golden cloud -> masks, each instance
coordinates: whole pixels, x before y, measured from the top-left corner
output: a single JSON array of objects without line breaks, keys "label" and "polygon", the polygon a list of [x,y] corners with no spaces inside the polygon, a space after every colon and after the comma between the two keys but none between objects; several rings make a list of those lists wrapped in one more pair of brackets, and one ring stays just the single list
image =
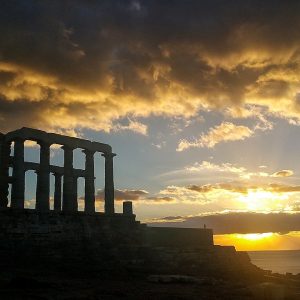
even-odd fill
[{"label": "golden cloud", "polygon": [[230,122],[224,122],[210,129],[207,134],[202,134],[196,141],[192,142],[185,140],[181,140],[178,145],[177,151],[182,151],[191,147],[202,147],[213,148],[217,144],[223,142],[242,140],[249,137],[253,135],[254,132],[249,128],[245,126],[237,125]]},{"label": "golden cloud", "polygon": [[194,172],[209,171],[221,172],[238,173],[238,174],[246,172],[246,168],[236,166],[230,163],[223,163],[219,165],[208,161],[202,161],[201,163],[197,162],[195,163],[191,166],[187,166],[185,169],[188,171]]},{"label": "golden cloud", "polygon": [[[299,101],[299,57],[300,49],[299,38],[300,26],[297,3],[254,1],[244,10],[242,2],[232,4],[191,1],[188,6],[180,0],[166,6],[159,1],[139,1],[139,9],[132,9],[132,1],[92,3],[78,0],[70,7],[64,1],[51,4],[44,2],[37,6],[29,0],[21,10],[11,2],[1,6],[0,21],[0,109],[1,129],[5,131],[24,126],[55,130],[62,128],[70,129],[83,127],[95,129],[112,130],[114,121],[125,116],[145,116],[162,114],[170,116],[192,116],[202,109],[218,109],[225,111],[228,107],[239,110],[246,104],[265,106],[267,112],[291,120],[297,125],[300,116]],[[221,140],[212,132],[207,137],[203,136],[202,144],[209,148]],[[251,135],[251,129],[239,127],[237,137],[230,133],[232,140]],[[127,129],[142,133],[135,125]],[[11,22],[8,16],[13,16],[19,22]],[[187,147],[190,142],[182,142],[181,147]],[[66,9],[69,13],[64,16],[60,13]]]},{"label": "golden cloud", "polygon": [[[63,2],[44,2],[37,5],[28,0],[17,6],[9,2],[1,6],[0,19],[0,108],[1,131],[6,131],[24,126],[29,126],[57,131],[61,129],[87,128],[110,131],[116,120],[125,116],[137,116],[161,115],[191,117],[202,109],[208,110],[217,109],[225,112],[229,107],[236,112],[243,110],[246,104],[264,106],[267,112],[297,124],[300,118],[299,93],[300,70],[299,63],[300,44],[299,39],[300,26],[297,3],[254,1],[246,9],[243,2],[231,4],[193,1],[188,4],[177,0],[170,6],[157,1],[139,1],[138,9],[133,9],[131,0],[116,3],[107,1],[96,2],[77,1],[70,6]],[[252,136],[252,129],[240,126],[235,134],[231,131],[232,125],[224,123],[223,130],[229,130],[230,141]],[[212,147],[223,140],[219,138],[216,129],[197,142],[206,147]],[[132,130],[144,134],[146,129],[132,124],[125,130]],[[189,147],[190,142],[183,141],[179,149]],[[19,22],[9,20],[9,15]]]},{"label": "golden cloud", "polygon": [[127,130],[132,131],[136,133],[138,133],[142,135],[147,135],[148,131],[148,126],[140,122],[129,119],[129,123],[128,125],[116,124],[113,129],[113,131],[122,131]]},{"label": "golden cloud", "polygon": [[178,186],[175,185],[169,186],[159,192],[162,195],[172,197],[182,204],[196,204],[200,206],[202,211],[223,211],[228,210],[251,211],[271,212],[278,211],[294,211],[297,206],[300,190],[300,186],[273,183],[269,184],[252,184],[244,182],[222,182],[222,183],[198,185]]}]

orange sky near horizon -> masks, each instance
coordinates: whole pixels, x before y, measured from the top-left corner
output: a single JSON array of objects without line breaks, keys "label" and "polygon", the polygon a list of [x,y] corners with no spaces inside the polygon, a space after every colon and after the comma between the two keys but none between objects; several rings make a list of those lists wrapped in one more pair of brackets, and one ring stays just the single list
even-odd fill
[{"label": "orange sky near horizon", "polygon": [[229,246],[235,246],[236,250],[241,251],[254,251],[277,250],[300,250],[300,232],[298,231],[291,232],[282,234],[278,233],[272,233],[246,234],[232,234],[218,235],[214,235],[214,242],[216,245]]}]

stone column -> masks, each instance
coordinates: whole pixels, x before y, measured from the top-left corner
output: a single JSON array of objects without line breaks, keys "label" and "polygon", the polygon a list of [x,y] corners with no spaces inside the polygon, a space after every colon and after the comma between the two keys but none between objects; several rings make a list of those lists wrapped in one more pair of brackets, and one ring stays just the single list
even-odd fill
[{"label": "stone column", "polygon": [[73,176],[73,186],[72,207],[73,211],[78,211],[78,178],[77,176]]},{"label": "stone column", "polygon": [[114,189],[113,168],[113,157],[117,155],[113,153],[105,153],[101,155],[105,157],[105,213],[108,214],[114,214]]},{"label": "stone column", "polygon": [[130,201],[124,201],[123,204],[123,214],[127,216],[132,216],[133,214],[132,202]]},{"label": "stone column", "polygon": [[55,178],[55,182],[54,199],[54,211],[61,211],[61,184],[62,174],[57,173],[53,173],[53,174]]},{"label": "stone column", "polygon": [[44,212],[49,211],[50,205],[49,201],[50,181],[50,149],[51,143],[50,143],[43,141],[37,141],[40,146],[40,162],[39,169],[37,172],[37,178],[36,201],[36,209],[39,211]]},{"label": "stone column", "polygon": [[94,151],[87,150],[83,150],[86,156],[85,167],[85,212],[88,213],[94,213],[95,211],[95,185],[94,180],[95,182],[94,171]]},{"label": "stone column", "polygon": [[19,137],[15,139],[14,148],[13,167],[12,180],[11,203],[11,208],[15,208],[22,209],[24,208],[25,188],[25,175],[24,152],[24,139]]},{"label": "stone column", "polygon": [[11,143],[5,141],[5,136],[1,134],[0,139],[0,207],[7,207],[8,205],[9,181],[9,164],[11,147]]},{"label": "stone column", "polygon": [[63,146],[62,148],[64,151],[64,170],[63,191],[63,211],[67,211],[69,212],[74,211],[74,195],[73,190],[74,186],[73,181],[73,148],[72,148],[68,146]]}]

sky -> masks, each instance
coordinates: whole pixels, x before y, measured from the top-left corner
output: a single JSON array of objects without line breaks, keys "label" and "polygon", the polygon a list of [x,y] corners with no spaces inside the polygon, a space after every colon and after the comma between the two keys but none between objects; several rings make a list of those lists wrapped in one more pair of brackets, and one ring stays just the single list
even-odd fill
[{"label": "sky", "polygon": [[[206,225],[214,229],[216,243],[236,245],[238,249],[300,249],[300,97],[300,1],[219,1],[215,0],[205,1],[141,1],[133,0],[85,1],[81,0],[63,1],[3,0],[0,11],[0,131],[5,133],[25,126],[110,144],[117,155],[114,160],[116,208],[120,213],[123,200],[132,200],[138,220],[157,226],[202,227]],[[103,210],[104,161],[98,154],[95,159],[96,177],[97,209]],[[26,206],[34,208],[36,173],[26,172]],[[63,166],[63,150],[54,144],[51,149],[51,163]],[[25,155],[27,160],[38,162],[39,146],[28,142]],[[75,151],[74,166],[84,169],[84,157],[79,148]],[[84,180],[79,179],[79,204],[83,207]],[[53,197],[53,177],[51,193]]]}]

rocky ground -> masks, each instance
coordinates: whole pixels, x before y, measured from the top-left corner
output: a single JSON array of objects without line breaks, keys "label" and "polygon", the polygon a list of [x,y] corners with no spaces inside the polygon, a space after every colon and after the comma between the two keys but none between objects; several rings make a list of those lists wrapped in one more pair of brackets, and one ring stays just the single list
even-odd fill
[{"label": "rocky ground", "polygon": [[199,300],[206,299],[234,300],[253,299],[278,299],[293,300],[300,299],[300,281],[295,280],[291,281],[284,277],[266,278],[264,282],[231,282],[230,280],[218,279],[207,277],[196,277],[181,275],[169,275],[121,274],[115,274],[108,277],[104,277],[100,274],[51,274],[41,271],[33,273],[28,270],[24,270],[11,273],[2,272],[0,279],[0,300],[36,299],[43,300],[68,300],[75,299],[86,300],[129,299],[158,300],[195,299]]}]

